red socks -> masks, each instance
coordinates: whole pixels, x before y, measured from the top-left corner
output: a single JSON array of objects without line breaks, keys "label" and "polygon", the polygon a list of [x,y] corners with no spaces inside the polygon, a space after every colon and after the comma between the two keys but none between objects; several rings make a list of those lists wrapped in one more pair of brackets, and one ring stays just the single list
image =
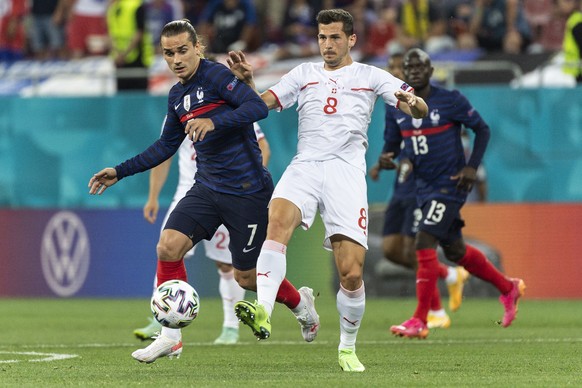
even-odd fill
[{"label": "red socks", "polygon": [[301,297],[297,289],[285,278],[284,278],[280,286],[276,296],[276,301],[280,303],[285,304],[288,308],[293,309],[300,303]]},{"label": "red socks", "polygon": [[434,290],[431,301],[430,306],[430,310],[435,311],[441,310],[442,308],[441,302],[440,293],[438,286],[435,284]]},{"label": "red socks", "polygon": [[448,266],[440,262],[439,263],[439,270],[438,277],[442,279],[445,279],[448,275]]},{"label": "red socks", "polygon": [[187,276],[186,269],[183,258],[179,260],[174,262],[166,261],[162,261],[158,260],[157,271],[157,286],[169,280],[178,280],[187,281]]},{"label": "red socks", "polygon": [[431,306],[432,298],[435,292],[439,269],[439,263],[437,257],[437,253],[435,249],[422,249],[416,251],[418,263],[418,268],[416,278],[416,292],[418,304],[415,312],[413,316],[421,320],[426,324],[428,312]]},{"label": "red socks", "polygon": [[479,250],[467,244],[465,256],[457,263],[463,266],[468,272],[477,277],[492,284],[503,294],[510,292],[513,286],[511,281],[506,278],[500,271],[496,269],[490,261],[488,261],[484,254]]}]

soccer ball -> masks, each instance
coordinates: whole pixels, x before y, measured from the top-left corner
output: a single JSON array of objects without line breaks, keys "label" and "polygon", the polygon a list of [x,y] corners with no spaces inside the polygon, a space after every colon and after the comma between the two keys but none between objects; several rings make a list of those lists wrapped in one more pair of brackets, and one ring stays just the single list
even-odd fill
[{"label": "soccer ball", "polygon": [[171,280],[165,282],[156,288],[151,300],[151,310],[156,320],[163,326],[171,328],[182,328],[187,326],[197,317],[199,309],[199,297],[195,289],[189,284],[180,280]]}]

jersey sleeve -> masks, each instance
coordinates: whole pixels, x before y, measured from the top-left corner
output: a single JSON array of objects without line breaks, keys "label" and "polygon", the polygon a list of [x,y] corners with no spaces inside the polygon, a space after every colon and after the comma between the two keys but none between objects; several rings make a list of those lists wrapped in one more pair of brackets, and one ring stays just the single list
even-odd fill
[{"label": "jersey sleeve", "polygon": [[257,140],[258,141],[259,141],[264,138],[265,138],[265,135],[262,130],[258,123],[254,122],[253,127]]},{"label": "jersey sleeve", "polygon": [[383,153],[390,152],[394,152],[395,156],[398,156],[401,151],[400,145],[402,141],[402,137],[399,126],[396,120],[395,114],[397,111],[395,107],[385,103],[385,119],[384,140]]},{"label": "jersey sleeve", "polygon": [[398,108],[398,100],[394,94],[396,91],[401,90],[408,92],[414,92],[414,89],[403,81],[395,77],[387,71],[374,67],[371,74],[372,80],[372,85],[374,85],[375,93],[380,96],[381,96],[385,103]]},{"label": "jersey sleeve", "polygon": [[216,129],[238,127],[253,123],[267,117],[268,113],[268,108],[261,98],[254,90],[244,83],[238,80],[226,66],[220,64],[215,71],[209,74],[209,82],[215,85],[218,95],[234,108],[233,110],[221,113],[211,117]]},{"label": "jersey sleeve", "polygon": [[173,108],[172,104],[168,101],[168,112],[164,120],[160,138],[145,150],[141,153],[121,163],[115,167],[118,180],[122,179],[140,172],[146,171],[160,164],[175,154],[179,148],[186,135],[180,122]]},{"label": "jersey sleeve", "polygon": [[280,108],[278,110],[286,109],[292,107],[297,102],[300,90],[304,85],[301,84],[302,65],[296,67],[282,77],[280,81],[268,90],[273,94],[280,104]]},{"label": "jersey sleeve", "polygon": [[453,120],[458,122],[470,129],[475,133],[475,137],[472,151],[467,165],[477,169],[481,162],[485,152],[490,136],[490,129],[486,122],[482,118],[479,113],[471,104],[466,97],[457,91],[453,91],[455,112],[453,116]]}]

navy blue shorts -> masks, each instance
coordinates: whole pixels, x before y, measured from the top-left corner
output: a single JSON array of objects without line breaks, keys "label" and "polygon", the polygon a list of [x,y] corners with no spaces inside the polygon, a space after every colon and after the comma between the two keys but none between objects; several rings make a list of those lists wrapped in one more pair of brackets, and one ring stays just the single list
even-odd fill
[{"label": "navy blue shorts", "polygon": [[395,198],[390,201],[386,210],[384,218],[383,236],[386,236],[394,234],[400,234],[406,236],[415,237],[418,226],[417,214],[419,214],[417,202],[415,198]]},{"label": "navy blue shorts", "polygon": [[448,200],[440,198],[433,198],[422,204],[421,208],[422,214],[418,229],[434,236],[438,239],[441,244],[447,245],[462,238],[462,228],[466,225],[461,217],[460,213],[463,203]]},{"label": "navy blue shorts", "polygon": [[171,213],[163,229],[171,229],[176,230],[186,235],[196,244],[203,239],[210,240],[220,225],[224,224],[230,234],[230,240],[229,249],[232,255],[232,263],[234,268],[243,271],[255,268],[258,256],[265,239],[268,220],[268,206],[274,187],[272,181],[259,192],[245,195],[237,195],[221,193],[210,189],[202,184],[195,183]]}]

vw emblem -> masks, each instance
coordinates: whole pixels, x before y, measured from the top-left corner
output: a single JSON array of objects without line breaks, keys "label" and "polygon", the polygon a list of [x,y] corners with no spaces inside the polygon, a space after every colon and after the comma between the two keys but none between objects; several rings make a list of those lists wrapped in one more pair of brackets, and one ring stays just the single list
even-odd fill
[{"label": "vw emblem", "polygon": [[72,296],[82,287],[88,273],[90,260],[90,246],[87,232],[80,218],[74,212],[65,211],[57,213],[49,220],[42,236],[41,249],[41,261],[44,278],[53,292],[62,297]]}]

